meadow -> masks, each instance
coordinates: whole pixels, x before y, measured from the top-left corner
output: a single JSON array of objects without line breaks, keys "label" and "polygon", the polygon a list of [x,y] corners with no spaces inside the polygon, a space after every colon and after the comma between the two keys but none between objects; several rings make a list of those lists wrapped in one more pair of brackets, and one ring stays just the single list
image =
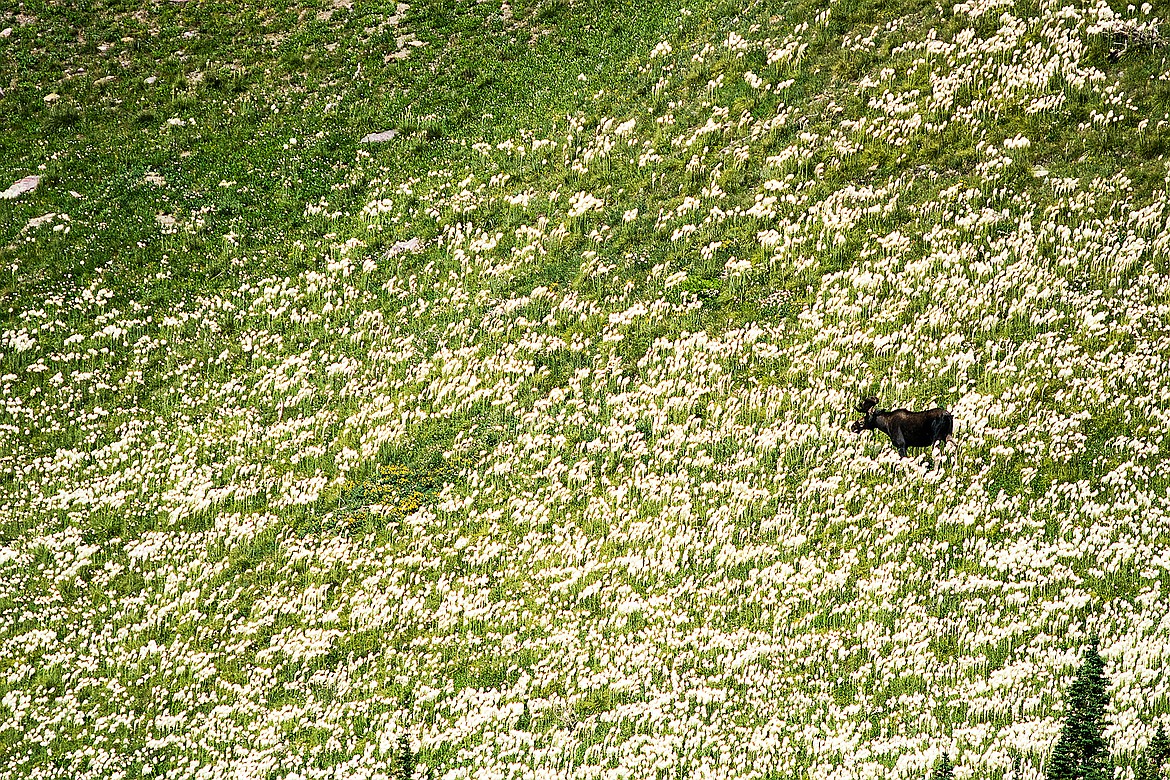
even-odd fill
[{"label": "meadow", "polygon": [[[1122,779],[1170,712],[1170,477],[1165,454],[1170,416],[1170,169],[1170,64],[1163,4],[973,0],[943,7],[927,0],[761,0],[618,5],[606,2],[281,3],[261,10],[201,0],[138,7],[115,0],[81,8],[29,1],[0,18],[0,188],[39,172],[39,189],[0,206],[0,778],[216,779],[779,778],[924,778],[945,751],[959,780],[1042,778],[1083,649],[1096,637],[1110,684],[1106,736]],[[948,407],[957,420],[954,444],[901,458],[884,437],[849,432],[857,400],[874,394],[888,407]],[[390,142],[359,141],[394,128]]]}]

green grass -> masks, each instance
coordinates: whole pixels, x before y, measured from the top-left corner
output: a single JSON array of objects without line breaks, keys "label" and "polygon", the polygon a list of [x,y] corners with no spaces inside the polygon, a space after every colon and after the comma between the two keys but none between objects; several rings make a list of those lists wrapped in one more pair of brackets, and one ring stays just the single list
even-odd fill
[{"label": "green grass", "polygon": [[[219,777],[262,755],[264,776],[550,771],[579,774],[624,766],[633,776],[787,777],[839,770],[920,777],[943,748],[972,776],[1004,777],[1003,755],[1040,772],[1070,666],[1088,634],[1101,636],[1116,678],[1117,758],[1124,767],[1168,709],[1161,688],[1165,601],[1166,250],[1165,51],[1134,48],[1116,59],[1088,21],[1025,0],[984,13],[921,2],[630,4],[578,1],[367,3],[279,3],[266,9],[196,0],[156,5],[29,2],[0,16],[0,176],[43,175],[36,193],[0,203],[0,746],[0,777]],[[847,433],[855,399],[871,393],[885,404],[953,408],[959,446],[899,460],[883,437]],[[1013,66],[1054,61],[1064,70],[1020,87]],[[391,128],[392,142],[363,146],[361,136]]]}]

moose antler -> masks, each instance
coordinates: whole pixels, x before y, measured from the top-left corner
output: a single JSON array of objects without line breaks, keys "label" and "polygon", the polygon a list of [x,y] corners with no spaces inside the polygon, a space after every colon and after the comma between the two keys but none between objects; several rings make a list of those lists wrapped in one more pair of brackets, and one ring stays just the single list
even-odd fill
[{"label": "moose antler", "polygon": [[868,414],[870,410],[877,406],[878,402],[877,398],[872,396],[863,399],[856,407],[856,411],[862,414]]}]

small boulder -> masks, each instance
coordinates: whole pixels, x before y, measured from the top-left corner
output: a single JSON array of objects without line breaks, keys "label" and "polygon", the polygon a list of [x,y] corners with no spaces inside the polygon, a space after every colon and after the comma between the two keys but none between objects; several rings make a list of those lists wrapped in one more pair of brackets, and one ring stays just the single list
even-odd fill
[{"label": "small boulder", "polygon": [[30,192],[36,189],[40,181],[40,176],[32,175],[23,178],[15,182],[0,194],[0,199],[13,199],[27,192]]},{"label": "small boulder", "polygon": [[404,253],[409,253],[416,254],[424,248],[425,244],[421,242],[416,236],[408,240],[401,240],[397,242],[388,249],[386,255],[388,259]]},{"label": "small boulder", "polygon": [[372,143],[383,142],[391,140],[398,135],[398,129],[391,129],[382,132],[369,134],[360,139],[360,143]]}]

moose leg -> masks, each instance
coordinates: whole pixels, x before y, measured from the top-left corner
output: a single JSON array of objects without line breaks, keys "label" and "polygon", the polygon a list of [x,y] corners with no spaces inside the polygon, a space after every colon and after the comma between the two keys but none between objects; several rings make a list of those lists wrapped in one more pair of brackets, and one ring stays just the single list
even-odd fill
[{"label": "moose leg", "polygon": [[947,441],[947,436],[945,432],[940,435],[936,434],[936,439],[939,445],[939,453],[940,459],[944,454],[945,448]]},{"label": "moose leg", "polygon": [[[953,436],[953,419],[949,415],[937,421],[936,435],[940,441],[940,447],[944,447]],[[953,446],[955,454],[956,464],[961,465],[960,460],[964,449],[956,442]]]},{"label": "moose leg", "polygon": [[941,447],[945,446],[945,434],[943,433],[941,421],[936,419],[931,421],[930,426],[930,433],[931,435],[929,445],[932,449],[935,443],[939,443]]},{"label": "moose leg", "polygon": [[901,457],[905,458],[908,456],[907,449],[907,445],[904,437],[900,435],[895,435],[897,436],[891,437],[894,445],[897,449]]},{"label": "moose leg", "polygon": [[944,449],[951,435],[950,426],[950,420],[945,419],[941,419],[936,421],[932,424],[933,440],[938,442],[940,446],[940,451]]},{"label": "moose leg", "polygon": [[900,454],[901,457],[907,457],[907,445],[903,436],[899,434],[891,435],[892,442]]}]

